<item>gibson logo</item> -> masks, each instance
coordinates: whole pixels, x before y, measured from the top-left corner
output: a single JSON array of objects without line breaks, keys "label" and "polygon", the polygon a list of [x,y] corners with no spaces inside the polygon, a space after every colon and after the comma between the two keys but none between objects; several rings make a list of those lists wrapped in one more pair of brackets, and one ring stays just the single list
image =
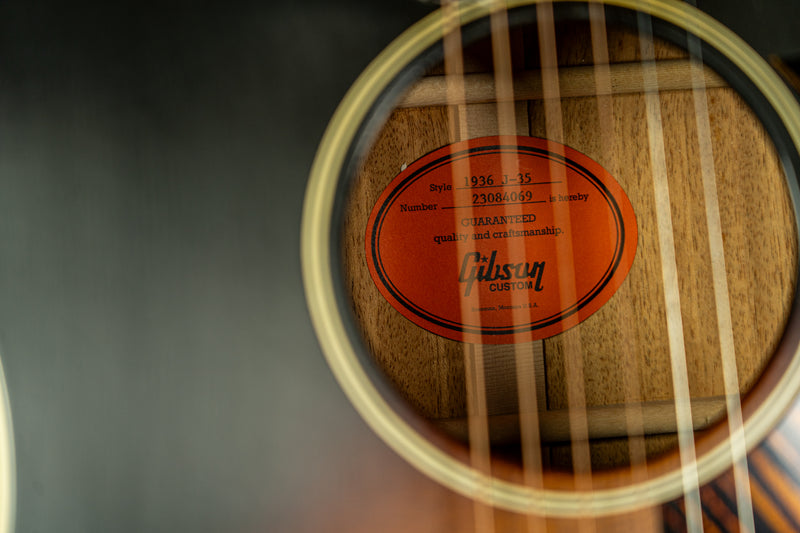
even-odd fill
[{"label": "gibson logo", "polygon": [[489,258],[477,252],[466,253],[463,259],[459,279],[459,283],[466,283],[464,297],[469,296],[474,282],[479,281],[516,280],[529,280],[525,282],[497,284],[492,290],[508,290],[512,288],[517,288],[518,283],[523,283],[522,288],[532,289],[538,292],[543,290],[541,283],[545,262],[496,264],[497,251],[495,249]]}]

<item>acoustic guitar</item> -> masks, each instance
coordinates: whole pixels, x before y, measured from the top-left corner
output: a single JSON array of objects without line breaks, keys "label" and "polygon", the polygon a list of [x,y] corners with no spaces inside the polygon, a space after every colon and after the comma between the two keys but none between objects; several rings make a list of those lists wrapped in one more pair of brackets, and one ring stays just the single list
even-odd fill
[{"label": "acoustic guitar", "polygon": [[342,102],[321,143],[308,185],[303,218],[302,254],[308,307],[330,368],[356,410],[387,445],[422,473],[452,491],[452,504],[443,504],[443,515],[418,529],[454,531],[800,531],[800,404],[795,403],[800,384],[800,312],[797,303],[800,110],[793,94],[774,69],[730,31],[688,4],[670,0],[448,2],[397,39],[370,65]]}]

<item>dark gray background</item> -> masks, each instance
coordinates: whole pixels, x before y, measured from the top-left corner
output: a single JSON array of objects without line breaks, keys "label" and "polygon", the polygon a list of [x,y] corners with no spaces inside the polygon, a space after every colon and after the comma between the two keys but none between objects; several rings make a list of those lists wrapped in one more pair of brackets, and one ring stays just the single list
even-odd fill
[{"label": "dark gray background", "polygon": [[[432,7],[407,0],[352,0],[336,2],[190,2],[110,4],[2,2],[0,9],[0,338],[14,417],[18,470],[18,532],[350,530],[343,508],[359,506],[361,496],[380,494],[379,502],[361,510],[364,525],[411,520],[445,496],[434,486],[401,514],[392,504],[403,483],[426,483],[375,439],[345,400],[325,365],[307,317],[300,276],[299,227],[306,176],[324,127],[350,83],[383,46]],[[762,53],[800,56],[800,3],[795,0],[703,1],[699,3],[745,37]]]}]

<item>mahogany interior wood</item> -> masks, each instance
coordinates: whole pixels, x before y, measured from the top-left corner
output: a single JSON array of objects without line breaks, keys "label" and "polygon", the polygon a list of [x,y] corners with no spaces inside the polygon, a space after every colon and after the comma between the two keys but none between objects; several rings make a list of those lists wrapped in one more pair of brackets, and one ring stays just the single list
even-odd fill
[{"label": "mahogany interior wood", "polygon": [[[673,393],[659,254],[647,129],[642,93],[613,94],[613,139],[603,138],[604,125],[598,123],[597,99],[592,96],[566,97],[561,103],[564,122],[564,143],[591,157],[609,171],[623,187],[634,206],[639,234],[637,257],[625,283],[607,304],[583,323],[544,341],[546,409],[556,411],[568,408],[564,351],[565,343],[581,346],[586,404],[593,407],[625,404],[626,368],[634,368],[641,402],[672,401]],[[778,155],[756,117],[733,89],[717,86],[707,90],[733,325],[740,392],[749,392],[767,366],[784,331],[796,283],[797,245],[794,216]],[[366,222],[378,196],[403,167],[427,153],[449,143],[447,109],[443,106],[397,108],[376,138],[351,189],[345,223],[343,261],[353,309],[374,361],[418,414],[428,420],[465,418],[467,412],[462,344],[429,333],[402,317],[378,292],[366,267],[364,248]],[[682,320],[692,398],[720,397],[724,392],[695,118],[692,91],[672,90],[660,93],[679,277]],[[566,67],[593,64],[588,25],[559,27],[559,64]],[[542,100],[526,100],[516,103],[518,134],[548,138]],[[592,468],[623,466],[629,462],[626,439],[604,439],[591,443]],[[614,29],[608,37],[611,62],[618,65],[634,64],[640,60],[638,35],[628,30]],[[468,104],[470,137],[497,134],[496,107],[491,103]],[[536,70],[538,58],[535,31],[514,32],[516,69],[528,72]],[[491,72],[491,54],[485,42],[466,51],[469,72]],[[545,462],[556,471],[571,468],[570,446],[552,445],[546,448]],[[675,435],[657,434],[646,437],[647,456],[654,458],[676,447]],[[657,44],[657,59],[667,61],[686,58],[686,53],[667,43]],[[504,386],[515,391],[513,368]]]}]

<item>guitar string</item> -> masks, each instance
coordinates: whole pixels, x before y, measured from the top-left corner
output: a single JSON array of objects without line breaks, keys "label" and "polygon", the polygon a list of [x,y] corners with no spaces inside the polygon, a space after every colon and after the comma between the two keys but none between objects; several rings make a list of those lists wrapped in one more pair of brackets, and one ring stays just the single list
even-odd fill
[{"label": "guitar string", "polygon": [[677,267],[667,172],[664,138],[664,128],[661,114],[652,30],[652,23],[649,15],[637,12],[642,67],[645,86],[646,121],[655,199],[660,261],[661,266],[673,388],[676,414],[679,453],[686,512],[687,531],[694,533],[703,531],[698,475],[693,430],[689,385],[682,319]]},{"label": "guitar string", "polygon": [[[491,464],[483,349],[482,345],[463,342],[463,357],[465,368],[467,411],[468,443],[471,466],[479,472],[486,474],[488,479],[491,475]],[[455,102],[465,102],[464,73],[464,59],[462,50],[461,27],[457,0],[445,0],[442,5],[443,27],[444,66],[446,81],[451,144],[468,139],[466,104],[455,104]],[[472,499],[476,533],[494,533],[494,510],[488,505],[483,503],[487,498],[490,486],[478,486],[476,497]],[[478,290],[470,297],[460,296],[462,323],[476,324],[480,330],[480,315],[471,309],[479,309]],[[458,190],[458,177],[471,175],[469,158],[453,158],[451,178],[455,195]],[[474,251],[474,246],[459,241],[456,247],[458,258]],[[467,207],[467,217],[472,217],[472,207]],[[454,225],[458,222],[454,212]]]},{"label": "guitar string", "polygon": [[707,94],[703,72],[702,50],[697,36],[688,34],[688,43],[692,83],[692,92],[697,126],[706,220],[709,233],[709,245],[722,366],[723,382],[730,436],[731,452],[734,459],[738,457],[733,463],[734,482],[740,530],[750,532],[755,530],[749,474],[746,455],[746,448],[737,364],[734,343],[730,301],[723,243],[719,201]]},{"label": "guitar string", "polygon": [[[498,93],[497,103],[498,107],[498,116],[499,132],[507,132],[511,130],[509,124],[513,124],[515,129],[516,122],[514,118],[509,119],[509,117],[513,117],[513,103],[511,106],[511,113],[509,113],[507,103],[509,100],[507,96],[508,87],[504,87],[500,81],[504,78],[508,79],[510,82],[510,71],[505,72],[502,70],[506,67],[498,67],[498,65],[503,65],[502,61],[498,62],[495,56],[496,68],[495,72],[497,81],[496,85]],[[653,135],[653,124],[658,124],[659,129],[663,127],[661,123],[660,112],[656,112],[655,107],[653,104],[653,97],[657,102],[658,98],[657,89],[654,93],[652,90],[645,96],[648,100],[648,128],[650,132],[651,142],[650,141],[651,151],[651,159],[658,161],[659,157],[657,153],[659,149],[663,152],[663,137],[659,142],[657,138],[660,134]],[[466,138],[466,113],[462,105],[451,105],[450,107],[453,118],[451,121],[451,125],[455,125],[453,136],[456,139],[460,140]],[[472,396],[478,396],[476,397],[484,396],[484,403],[482,408],[473,409],[472,411],[481,416],[481,413],[485,419],[486,414],[485,401],[485,394],[481,394],[479,390],[483,389],[485,393],[485,386],[480,381],[477,375],[467,382],[471,384],[468,388],[468,397],[470,396],[469,391],[470,389],[474,390]],[[487,446],[476,446],[480,450],[484,450],[479,453],[484,453],[487,455],[478,461],[480,463],[484,463],[488,464],[489,460],[488,456],[488,434],[482,438],[479,434],[484,431],[478,431],[476,436],[474,431],[470,428],[470,441],[472,444],[471,448],[474,448],[475,441],[474,439],[486,441]],[[553,139],[553,135],[551,133],[551,125],[557,130],[562,132],[560,135],[556,134],[562,143],[563,141],[563,125],[561,125],[558,119],[554,120],[553,121],[554,113],[546,111],[546,114],[549,119],[547,128],[548,132],[547,138]],[[733,389],[728,389],[730,380],[726,378],[726,396],[728,397],[729,403],[728,407],[729,415],[738,408],[739,415],[738,416],[740,422],[741,420],[741,405],[738,397],[738,385],[733,390],[737,391],[735,398],[733,407],[731,404],[731,395],[728,391]],[[478,370],[478,374],[482,373],[482,350],[478,345],[471,356],[466,356],[466,359],[473,361],[474,367]],[[652,45],[652,43],[647,43],[644,34],[641,38],[642,56],[643,61],[645,64],[645,76],[648,76],[647,61],[651,61],[647,57],[647,52]],[[676,394],[676,407],[679,413],[679,441],[686,440],[685,437],[681,440],[681,433],[685,431],[685,427],[682,430],[681,426],[687,426],[686,425],[685,420],[681,423],[681,406],[682,400],[678,398],[679,394]],[[693,513],[690,509],[689,503],[687,500],[687,524],[690,530],[698,530],[696,517],[692,518]],[[463,94],[463,70],[455,70],[450,70],[448,79],[452,79],[450,75],[454,75],[461,77],[461,90]],[[542,46],[542,51],[543,73],[547,72],[550,69],[545,69],[545,55],[551,53],[546,46]],[[710,175],[713,180],[713,158],[712,160],[711,173],[707,174],[707,161],[704,161],[703,165],[704,183],[707,187],[705,176]],[[459,98],[453,95],[450,90],[451,84],[448,82],[448,99],[451,101],[463,101],[463,98]],[[498,12],[493,12],[493,42],[495,39],[495,30],[498,28],[502,28],[502,26],[495,26],[495,19],[498,19]],[[687,455],[685,451],[684,452],[685,446],[681,447],[682,465],[685,473],[686,471],[685,456]],[[673,362],[673,374],[676,374],[676,368],[675,353],[673,349],[671,351]],[[601,80],[606,76],[601,69],[597,69],[597,79]],[[714,211],[714,207],[708,207],[707,203],[707,215],[710,219],[713,215]],[[506,28],[505,26],[506,38],[507,38],[507,16],[504,9],[501,16],[505,19]],[[677,338],[671,330],[670,341],[673,346],[677,343],[672,341]],[[694,105],[702,107],[704,105],[701,101],[699,104],[699,100],[696,96]],[[698,114],[698,130],[701,130],[701,124],[702,120],[701,115]],[[548,97],[547,91],[545,88],[545,106],[547,106],[547,102],[552,101]],[[599,108],[601,109],[605,107],[609,110],[608,104],[600,103]],[[447,52],[445,54],[446,59],[445,63],[448,63],[447,57],[452,58],[452,51],[449,55]],[[732,426],[732,434],[737,431],[741,431],[741,424],[737,430]],[[552,8],[550,8],[550,21],[554,24],[552,17]],[[577,474],[580,467],[577,463],[574,466]],[[463,66],[463,57],[460,57],[458,62]],[[461,173],[454,170],[454,177],[461,174]],[[728,304],[728,322],[730,320],[729,302]],[[737,500],[742,500],[737,489]],[[595,39],[593,36],[593,51],[595,51]],[[689,427],[691,427],[691,414],[689,414]],[[732,370],[728,367],[724,366],[724,368],[728,368],[728,376]],[[665,260],[664,254],[662,252],[662,264]],[[585,401],[583,405],[584,416],[585,418]],[[719,290],[716,287],[719,284],[715,281],[715,290]],[[720,304],[718,304],[718,313],[725,311],[720,311]],[[557,83],[557,70],[554,77]],[[548,87],[548,82],[544,81],[545,87]],[[501,169],[504,167],[505,163],[501,162]],[[733,372],[733,376],[736,376],[734,365]],[[543,76],[543,80],[547,80],[548,76]],[[665,171],[667,170],[664,167],[664,179],[666,178]],[[693,436],[692,438],[692,454],[693,456]],[[693,91],[698,91],[696,84]],[[661,167],[661,163],[659,163],[654,166]],[[724,274],[724,263],[723,261],[722,271]],[[683,366],[685,369],[685,352]],[[540,27],[542,18],[540,16],[539,21]],[[688,395],[685,401],[688,406]],[[724,335],[724,331],[720,331],[720,335]],[[538,423],[536,426],[536,431],[538,434]],[[593,19],[592,25],[594,29],[595,24]],[[548,35],[545,39],[545,43],[550,36]],[[653,72],[649,75],[655,76],[655,72]],[[513,88],[511,88],[511,93],[513,98]],[[703,103],[705,100],[705,94],[703,94]],[[461,50],[459,41],[459,55]],[[702,83],[702,74],[700,74],[700,79]],[[595,3],[595,0],[590,0],[591,3]],[[706,105],[705,110],[707,117],[707,107]],[[735,366],[735,357],[732,362]],[[737,445],[734,441],[731,446]],[[501,74],[507,74],[507,76],[501,76]],[[598,98],[600,98],[600,94],[598,91]],[[727,287],[725,287],[725,291],[727,294]],[[540,31],[540,41],[542,40]],[[550,49],[554,52],[554,47]],[[510,59],[510,51],[508,51],[509,57]],[[716,214],[718,220],[718,210]],[[712,222],[709,222],[709,226],[711,226]],[[662,228],[662,223],[658,225]],[[688,382],[686,389],[688,392]],[[531,397],[535,399],[535,394]],[[489,428],[485,428],[487,433]],[[726,307],[723,303],[722,308]],[[551,93],[550,97],[552,98],[553,94]],[[663,218],[663,209],[661,215]],[[718,279],[715,274],[715,280]],[[665,281],[665,286],[667,285],[667,281]],[[709,160],[705,156],[704,159]],[[680,336],[682,339],[682,331]],[[573,436],[573,442],[575,439],[573,434]],[[536,7],[538,8],[542,6],[541,5]],[[446,45],[446,50],[449,48]],[[703,152],[702,147],[700,152]],[[678,367],[681,367],[678,362]],[[470,423],[471,427],[474,424]],[[542,474],[539,471],[539,476]],[[702,527],[701,522],[699,527]],[[554,38],[553,40],[549,42],[554,42]],[[718,302],[720,298],[718,295]],[[723,285],[724,283],[724,276],[723,279]],[[633,463],[637,462],[632,460]],[[641,23],[641,17],[640,19],[640,25]],[[706,196],[709,196],[707,192]],[[587,433],[587,439],[588,437],[588,431]],[[686,476],[684,480],[686,482]],[[739,504],[741,508],[741,503],[739,503]],[[477,403],[480,404],[479,400]],[[608,137],[604,135],[603,137]],[[662,235],[662,240],[664,240]],[[519,359],[518,354],[517,357]]]},{"label": "guitar string", "polygon": [[[645,445],[640,367],[637,357],[637,342],[631,328],[625,326],[632,315],[632,306],[623,286],[619,288],[615,306],[616,323],[620,326],[618,333],[620,339],[615,349],[619,355],[619,369],[622,379],[623,413],[627,439],[630,482],[643,482],[647,477],[646,449]],[[609,43],[603,0],[588,0],[589,27],[595,90],[594,97],[597,106],[598,140],[598,152],[604,158],[603,165],[613,176],[619,175],[619,164],[615,128],[614,102],[612,94]],[[631,514],[624,519],[630,527],[644,529],[652,527],[655,517],[653,510],[644,508]],[[614,218],[609,216],[609,234],[614,235],[617,230]]]},{"label": "guitar string", "polygon": [[[640,373],[640,364],[637,358],[637,341],[631,329],[625,324],[633,314],[631,302],[626,296],[624,286],[619,288],[616,315],[620,340],[616,348],[620,356],[620,369],[622,373],[622,392],[624,400],[624,414],[627,438],[631,482],[641,482],[647,478],[646,451],[644,433],[642,385]],[[597,103],[600,146],[599,153],[604,154],[606,160],[605,167],[613,176],[618,175],[619,165],[617,146],[617,137],[614,132],[615,127],[614,104],[612,93],[609,46],[604,4],[602,0],[589,0],[588,4],[592,57],[595,81],[595,98]],[[613,217],[609,217],[609,231],[612,235],[616,230]]]},{"label": "guitar string", "polygon": [[[535,372],[537,357],[543,357],[542,340],[533,341],[531,331],[519,331],[514,333],[514,362],[516,378],[520,440],[522,455],[523,481],[528,487],[543,488],[541,438],[539,424],[539,409],[544,409],[547,405],[539,405],[539,398],[544,398],[545,390],[538,390]],[[490,17],[498,128],[499,136],[512,136],[513,143],[522,126],[518,121],[514,90],[511,39],[505,0],[495,0]],[[513,323],[525,324],[531,322],[531,310],[524,305],[529,301],[525,293],[514,291],[512,295]],[[513,263],[523,263],[528,255],[525,239],[516,241],[508,241],[509,260]],[[499,175],[503,176],[514,171],[518,158],[514,153],[507,151],[501,154]],[[530,514],[526,518],[526,528],[530,533],[547,529],[544,517]],[[522,215],[522,205],[505,205],[505,215]],[[525,126],[529,130],[529,119],[525,115]]]},{"label": "guitar string", "polygon": [[[588,493],[592,490],[591,460],[588,436],[588,422],[583,361],[583,349],[580,337],[580,330],[573,328],[562,333],[561,337],[563,353],[570,441],[575,490]],[[549,151],[563,158],[565,142],[562,105],[559,85],[554,13],[552,3],[537,3],[536,12],[543,96],[542,104],[544,108],[546,137]],[[558,272],[558,290],[562,309],[576,301],[575,261],[571,238],[567,237],[556,242],[556,261]],[[569,202],[556,202],[550,204],[553,209],[554,225],[562,228],[566,236],[571,236]],[[551,160],[548,165],[552,182],[566,181],[565,168]],[[581,520],[577,526],[582,530],[591,529],[591,523]],[[555,182],[551,187],[551,195],[557,195]]]}]

